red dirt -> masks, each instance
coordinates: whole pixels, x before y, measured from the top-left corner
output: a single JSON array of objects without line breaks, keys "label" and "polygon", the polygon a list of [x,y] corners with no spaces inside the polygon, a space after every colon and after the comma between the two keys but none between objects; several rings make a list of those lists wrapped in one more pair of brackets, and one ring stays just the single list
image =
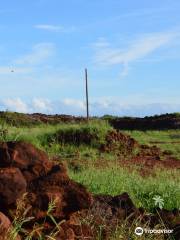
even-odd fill
[{"label": "red dirt", "polygon": [[148,175],[153,173],[152,169],[159,168],[176,169],[180,169],[180,161],[174,157],[172,156],[172,152],[168,151],[163,151],[158,147],[154,145],[153,146],[143,145],[140,144],[135,140],[129,136],[125,134],[115,130],[114,130],[110,132],[109,132],[106,137],[106,143],[101,146],[100,151],[105,152],[112,153],[118,157],[119,157],[119,161],[121,166],[126,166],[129,168],[133,168],[133,170],[136,165],[137,166],[141,175]]},{"label": "red dirt", "polygon": [[[57,222],[61,222],[59,234],[56,236],[56,240],[67,240],[88,239],[95,240],[97,236],[100,226],[104,226],[102,232],[104,240],[109,239],[109,234],[116,229],[114,228],[128,217],[130,223],[139,216],[143,221],[149,220],[152,226],[160,221],[157,214],[152,216],[146,215],[144,209],[137,209],[126,192],[122,194],[114,197],[107,195],[98,195],[94,196],[88,192],[86,188],[80,184],[73,181],[68,177],[65,167],[61,164],[57,164],[50,161],[45,153],[37,149],[30,144],[22,142],[8,142],[0,144],[0,222],[8,223],[8,217],[12,221],[17,212],[17,205],[19,214],[22,215],[26,209],[27,211],[26,217],[35,217],[31,221],[23,225],[26,230],[31,232],[35,222],[43,225],[44,228],[37,230],[37,234],[42,232],[47,235],[54,229],[55,225],[49,216],[47,216],[48,204],[54,200],[54,207],[51,214]],[[180,213],[178,210],[174,211],[159,210],[159,213],[169,228],[177,230],[180,225],[179,220]],[[127,137],[121,136],[131,147],[137,144],[133,140],[129,141]],[[0,232],[5,240],[4,224],[0,224]],[[174,235],[175,239],[179,239],[178,235]],[[23,202],[18,199],[23,197]],[[142,147],[143,151],[148,148]],[[22,196],[26,191],[26,195]],[[37,237],[32,238],[37,240]],[[151,152],[155,151],[154,148]],[[21,203],[19,207],[18,203]],[[23,240],[23,234],[21,236]]]},{"label": "red dirt", "polygon": [[114,154],[116,153],[120,155],[131,155],[135,149],[135,148],[139,146],[138,142],[132,138],[127,135],[124,134],[118,131],[114,130],[109,132],[108,133],[105,140],[105,144],[102,144],[101,148],[99,149],[103,152],[113,152]]}]

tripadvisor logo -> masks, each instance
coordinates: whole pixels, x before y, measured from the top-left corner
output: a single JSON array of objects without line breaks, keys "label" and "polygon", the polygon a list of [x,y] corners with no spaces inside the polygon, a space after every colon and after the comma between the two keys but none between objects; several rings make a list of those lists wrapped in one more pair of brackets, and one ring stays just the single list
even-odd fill
[{"label": "tripadvisor logo", "polygon": [[136,227],[135,232],[136,235],[141,236],[142,235],[144,231],[143,232],[143,228],[139,227]]},{"label": "tripadvisor logo", "polygon": [[148,234],[146,233],[151,234],[172,234],[173,232],[173,230],[169,229],[146,229],[146,228],[144,229],[140,227],[136,227],[135,231],[134,231],[136,235],[141,236],[143,233]]}]

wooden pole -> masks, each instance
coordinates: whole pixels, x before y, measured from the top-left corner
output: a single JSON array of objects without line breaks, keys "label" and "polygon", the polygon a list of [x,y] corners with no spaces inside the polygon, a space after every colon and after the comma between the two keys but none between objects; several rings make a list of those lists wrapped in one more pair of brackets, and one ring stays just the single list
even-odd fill
[{"label": "wooden pole", "polygon": [[87,69],[85,69],[85,74],[86,88],[86,103],[87,117],[87,121],[89,121],[89,105],[88,92],[88,78]]}]

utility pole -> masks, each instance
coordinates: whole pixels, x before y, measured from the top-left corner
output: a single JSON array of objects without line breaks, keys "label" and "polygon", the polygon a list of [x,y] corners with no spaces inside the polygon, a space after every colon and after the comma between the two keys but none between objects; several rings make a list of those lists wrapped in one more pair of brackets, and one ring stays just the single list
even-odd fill
[{"label": "utility pole", "polygon": [[89,105],[88,92],[88,78],[87,69],[85,69],[85,75],[86,89],[86,103],[87,117],[87,121],[89,121]]}]

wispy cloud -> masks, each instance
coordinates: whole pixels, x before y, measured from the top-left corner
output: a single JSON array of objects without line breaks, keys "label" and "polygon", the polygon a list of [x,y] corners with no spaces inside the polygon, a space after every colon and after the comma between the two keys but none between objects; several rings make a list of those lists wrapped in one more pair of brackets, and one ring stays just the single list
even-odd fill
[{"label": "wispy cloud", "polygon": [[38,29],[46,30],[49,31],[53,31],[58,32],[63,30],[64,28],[62,26],[54,25],[42,24],[37,25],[33,26]]},{"label": "wispy cloud", "polygon": [[75,31],[75,27],[66,27],[59,25],[42,24],[41,24],[40,24],[33,26],[37,29],[48,31],[55,32],[68,33],[73,32]]},{"label": "wispy cloud", "polygon": [[173,31],[171,32],[165,32],[155,33],[144,35],[133,41],[128,45],[126,49],[118,48],[113,48],[104,40],[98,40],[98,41],[95,46],[96,51],[95,58],[95,62],[99,64],[106,65],[123,65],[123,69],[122,74],[124,76],[128,74],[129,65],[130,63],[144,58],[159,49],[170,44],[178,35],[179,37],[179,33]]},{"label": "wispy cloud", "polygon": [[34,45],[31,52],[22,56],[15,60],[15,63],[18,64],[24,64],[33,65],[40,64],[45,61],[55,53],[55,47],[53,43],[42,43]]}]

